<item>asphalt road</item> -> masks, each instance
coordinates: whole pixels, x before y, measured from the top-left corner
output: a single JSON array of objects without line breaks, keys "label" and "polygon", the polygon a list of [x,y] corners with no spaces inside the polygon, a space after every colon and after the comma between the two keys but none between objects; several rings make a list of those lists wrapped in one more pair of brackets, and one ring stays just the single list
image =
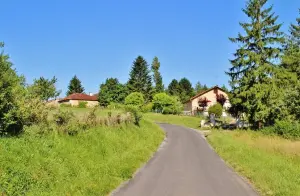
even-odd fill
[{"label": "asphalt road", "polygon": [[136,174],[134,178],[113,193],[114,196],[249,196],[258,195],[255,190],[233,171],[227,167],[220,157],[212,150],[205,139],[196,131],[178,126],[165,124],[160,124],[167,134],[167,140],[163,146],[145,166]]}]

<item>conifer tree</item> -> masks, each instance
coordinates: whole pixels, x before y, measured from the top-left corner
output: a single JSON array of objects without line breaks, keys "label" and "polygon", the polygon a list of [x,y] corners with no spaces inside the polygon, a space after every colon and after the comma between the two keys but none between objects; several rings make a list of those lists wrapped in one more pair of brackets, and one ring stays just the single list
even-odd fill
[{"label": "conifer tree", "polygon": [[179,96],[180,94],[180,87],[178,81],[175,79],[173,79],[169,85],[168,88],[168,93],[173,96]]},{"label": "conifer tree", "polygon": [[153,78],[155,85],[155,92],[158,93],[163,92],[164,90],[163,82],[162,81],[162,77],[159,71],[160,67],[160,63],[158,59],[158,57],[154,57],[151,68],[153,73]]},{"label": "conifer tree", "polygon": [[235,58],[231,61],[232,66],[227,73],[230,77],[231,81],[230,82],[232,90],[232,97],[231,101],[234,108],[238,108],[238,112],[245,112],[253,126],[259,128],[264,124],[272,124],[277,113],[279,113],[281,101],[274,99],[279,99],[280,91],[276,84],[276,80],[281,77],[278,74],[279,72],[275,63],[277,58],[280,56],[281,46],[284,42],[283,34],[280,30],[281,24],[276,23],[278,17],[272,11],[272,6],[265,8],[267,0],[248,0],[246,7],[243,11],[249,18],[249,22],[241,22],[240,25],[245,31],[244,35],[240,32],[236,38],[229,38],[234,43],[240,44],[234,55]]},{"label": "conifer tree", "polygon": [[81,83],[81,81],[77,78],[76,74],[70,81],[68,88],[67,95],[69,95],[75,93],[82,93],[84,92],[84,88]]},{"label": "conifer tree", "polygon": [[152,94],[153,92],[151,79],[150,72],[148,67],[149,67],[146,61],[142,56],[138,56],[133,63],[132,68],[130,73],[130,77],[128,83],[127,82],[127,87],[129,91],[129,94],[133,92],[138,92],[143,93],[144,96],[146,101],[150,101],[152,98]]},{"label": "conifer tree", "polygon": [[203,89],[203,87],[199,81],[198,81],[195,86],[194,91],[195,89],[195,94],[200,93]]},{"label": "conifer tree", "polygon": [[186,78],[182,78],[179,82],[180,92],[180,98],[182,102],[184,102],[191,98],[194,94],[194,90],[190,81]]}]

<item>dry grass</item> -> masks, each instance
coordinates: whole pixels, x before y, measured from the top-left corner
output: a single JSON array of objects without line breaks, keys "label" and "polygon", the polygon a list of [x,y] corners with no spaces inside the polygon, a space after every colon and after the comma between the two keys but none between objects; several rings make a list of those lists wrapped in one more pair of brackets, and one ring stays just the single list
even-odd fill
[{"label": "dry grass", "polygon": [[243,131],[240,131],[236,132],[232,132],[228,134],[231,134],[236,139],[245,143],[252,147],[258,148],[266,151],[271,152],[279,153],[284,155],[295,156],[300,157],[300,141],[293,141],[281,138],[282,137],[274,136],[267,136],[260,133],[248,131],[248,132]]}]

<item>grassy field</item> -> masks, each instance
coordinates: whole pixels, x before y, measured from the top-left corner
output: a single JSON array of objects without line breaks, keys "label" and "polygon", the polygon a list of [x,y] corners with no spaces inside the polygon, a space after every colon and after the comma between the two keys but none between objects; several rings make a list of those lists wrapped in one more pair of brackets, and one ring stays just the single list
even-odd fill
[{"label": "grassy field", "polygon": [[196,129],[200,129],[200,122],[202,118],[198,117],[186,116],[170,115],[166,115],[154,113],[147,113],[146,115],[145,113],[145,118],[146,118],[152,121],[160,123],[167,123],[176,125],[180,125]]},{"label": "grassy field", "polygon": [[119,127],[100,127],[92,129],[75,136],[45,135],[40,137],[29,135],[24,135],[17,138],[0,138],[0,193],[7,195],[106,195],[115,188],[122,182],[130,178],[136,169],[149,159],[150,155],[155,151],[164,138],[164,134],[158,126],[148,121],[142,121],[140,128],[133,125],[123,125]]},{"label": "grassy field", "polygon": [[209,141],[219,155],[239,173],[248,178],[251,183],[260,191],[262,195],[272,195],[289,196],[300,195],[300,141],[292,141],[272,136],[266,136],[256,132],[242,132],[238,131],[234,132],[221,132],[215,131],[207,137]]}]

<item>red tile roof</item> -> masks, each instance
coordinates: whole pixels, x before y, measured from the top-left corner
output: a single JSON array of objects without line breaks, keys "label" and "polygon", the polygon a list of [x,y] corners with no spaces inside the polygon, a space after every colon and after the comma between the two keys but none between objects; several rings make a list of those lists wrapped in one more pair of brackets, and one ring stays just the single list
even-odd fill
[{"label": "red tile roof", "polygon": [[200,97],[200,96],[205,94],[210,91],[216,89],[218,89],[226,93],[227,92],[223,89],[217,86],[215,86],[207,90],[197,94],[198,95],[196,95],[192,97],[187,101],[186,102],[186,103],[191,101],[196,98]]},{"label": "red tile roof", "polygon": [[98,101],[98,97],[96,96],[91,96],[86,94],[80,93],[75,93],[73,94],[72,94],[68,96],[61,100],[59,101],[75,100],[90,101]]}]

